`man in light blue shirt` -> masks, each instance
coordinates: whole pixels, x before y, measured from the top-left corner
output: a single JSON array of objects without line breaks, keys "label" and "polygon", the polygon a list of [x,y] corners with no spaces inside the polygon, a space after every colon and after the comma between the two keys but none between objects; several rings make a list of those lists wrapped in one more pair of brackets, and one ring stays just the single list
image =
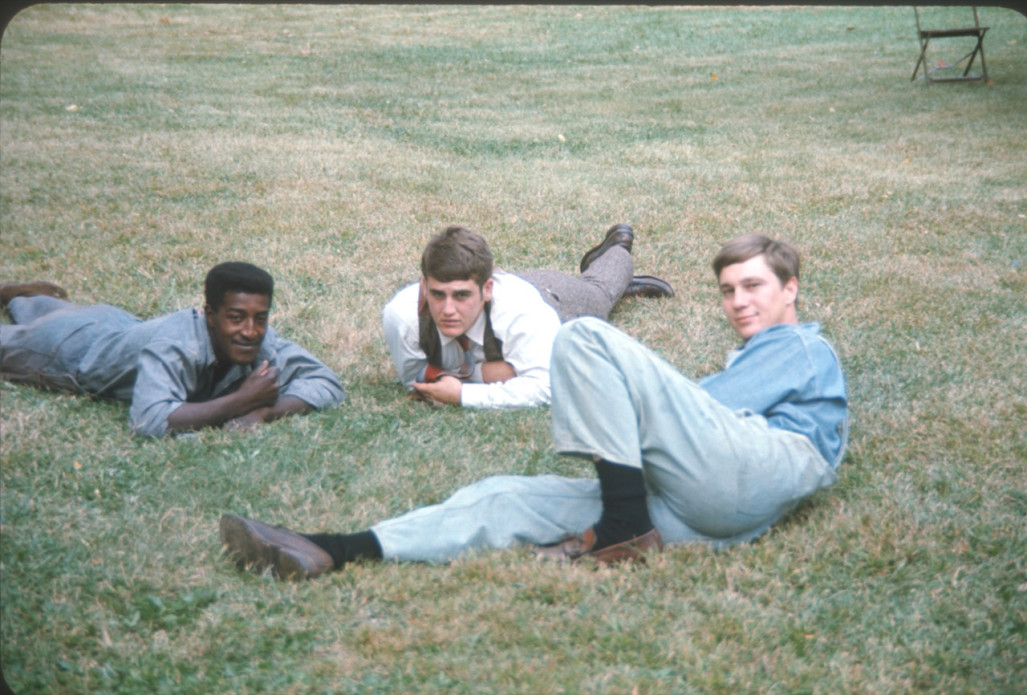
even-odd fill
[{"label": "man in light blue shirt", "polygon": [[596,468],[596,480],[550,476],[495,476],[466,487],[442,503],[414,510],[357,534],[300,534],[233,515],[222,516],[221,538],[238,561],[285,576],[311,577],[359,558],[442,562],[470,549],[509,547],[518,543],[535,544],[540,556],[607,563],[641,560],[667,543],[703,541],[719,547],[750,540],[765,532],[807,496],[834,483],[847,439],[847,394],[839,359],[815,324],[799,324],[796,311],[800,260],[793,246],[761,235],[746,235],[730,241],[713,260],[725,315],[743,342],[722,371],[695,383],[630,336],[595,318],[579,318],[560,327],[552,352],[552,426],[556,451],[589,459]]},{"label": "man in light blue shirt", "polygon": [[280,338],[268,324],[274,281],[269,273],[248,263],[226,262],[211,269],[205,281],[206,306],[202,312],[191,308],[146,321],[110,305],[81,306],[68,302],[65,290],[49,283],[11,283],[0,286],[0,301],[9,311],[14,324],[0,326],[0,376],[6,379],[130,402],[129,419],[133,433],[155,437],[212,426],[249,427],[288,415],[331,406],[343,401],[345,392],[335,373],[299,346]]}]

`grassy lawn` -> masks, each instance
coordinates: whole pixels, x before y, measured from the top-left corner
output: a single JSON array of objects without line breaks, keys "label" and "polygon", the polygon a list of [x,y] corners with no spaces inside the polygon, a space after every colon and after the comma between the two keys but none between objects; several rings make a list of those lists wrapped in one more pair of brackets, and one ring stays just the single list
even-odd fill
[{"label": "grassy lawn", "polygon": [[[1027,677],[1027,18],[1010,10],[983,7],[990,85],[910,82],[918,50],[910,7],[807,8],[41,5],[15,16],[0,46],[0,280],[53,279],[81,303],[114,303],[146,317],[202,303],[202,276],[217,261],[241,258],[270,268],[278,280],[274,325],[341,373],[350,397],[340,409],[278,422],[251,434],[209,431],[187,438],[143,442],[128,434],[126,406],[0,383],[0,662],[16,693],[1014,693]],[[611,319],[696,377],[718,368],[734,340],[720,314],[708,264],[721,242],[756,229],[793,240],[804,252],[802,316],[823,323],[847,368],[853,416],[850,448],[837,487],[817,495],[758,543],[717,553],[700,546],[672,548],[646,567],[596,570],[537,565],[523,549],[469,556],[447,565],[366,564],[305,584],[239,572],[220,553],[216,520],[226,510],[305,530],[359,530],[492,473],[592,474],[552,450],[547,411],[482,413],[428,408],[405,399],[388,362],[378,315],[394,290],[416,278],[420,248],[443,225],[462,222],[486,235],[501,267],[575,270],[581,254],[619,220],[636,227],[636,268],[674,283],[676,299],[623,301]]]}]

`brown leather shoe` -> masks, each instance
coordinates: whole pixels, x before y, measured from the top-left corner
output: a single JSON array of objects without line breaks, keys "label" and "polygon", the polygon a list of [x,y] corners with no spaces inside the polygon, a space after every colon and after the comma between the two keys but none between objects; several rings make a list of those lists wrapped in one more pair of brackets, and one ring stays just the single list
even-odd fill
[{"label": "brown leather shoe", "polygon": [[610,228],[607,232],[603,242],[586,252],[583,256],[580,263],[580,272],[584,273],[593,262],[611,248],[618,245],[624,248],[630,253],[631,251],[634,237],[633,230],[628,224],[616,224]]},{"label": "brown leather shoe", "polygon": [[594,548],[596,538],[593,527],[589,527],[579,536],[572,536],[552,546],[544,546],[536,548],[536,557],[543,559],[568,560],[574,562],[589,559],[600,565],[613,564],[623,562],[645,562],[646,555],[653,549],[662,550],[663,544],[659,531],[655,528],[642,535],[623,542],[598,549]]},{"label": "brown leather shoe", "polygon": [[280,526],[271,526],[258,521],[224,513],[220,520],[220,536],[226,551],[241,568],[250,568],[260,572],[270,568],[273,575],[279,578],[310,579],[334,568],[334,564],[330,556],[321,548],[302,536]]},{"label": "brown leather shoe", "polygon": [[64,289],[57,285],[52,283],[41,281],[21,283],[12,282],[0,284],[0,306],[6,307],[9,302],[15,297],[39,295],[47,295],[62,299],[67,299],[68,295]]},{"label": "brown leather shoe", "polygon": [[675,293],[671,285],[663,279],[653,276],[642,275],[633,277],[632,281],[628,286],[622,296],[627,297],[660,298],[667,298],[674,297]]}]

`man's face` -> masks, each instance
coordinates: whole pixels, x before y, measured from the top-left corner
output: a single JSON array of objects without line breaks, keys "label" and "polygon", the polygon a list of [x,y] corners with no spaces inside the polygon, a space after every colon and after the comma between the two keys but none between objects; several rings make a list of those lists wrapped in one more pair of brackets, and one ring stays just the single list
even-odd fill
[{"label": "man's face", "polygon": [[422,279],[422,291],[426,299],[430,314],[441,333],[449,337],[458,337],[468,331],[482,313],[485,303],[491,300],[493,281],[490,277],[481,288],[474,279],[442,282],[430,277]]},{"label": "man's face", "polygon": [[212,344],[219,363],[252,364],[255,360],[267,330],[270,304],[268,295],[229,291],[225,293],[221,304],[216,311],[206,306],[205,311],[206,320]]},{"label": "man's face", "polygon": [[798,289],[798,279],[793,277],[783,284],[767,264],[762,254],[743,262],[726,266],[721,271],[719,281],[723,309],[731,325],[743,340],[747,340],[764,329],[779,324],[797,324],[795,305]]}]

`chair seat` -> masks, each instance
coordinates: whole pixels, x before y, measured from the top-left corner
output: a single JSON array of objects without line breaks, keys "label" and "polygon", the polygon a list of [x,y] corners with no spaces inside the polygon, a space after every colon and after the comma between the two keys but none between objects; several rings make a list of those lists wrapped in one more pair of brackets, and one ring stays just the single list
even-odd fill
[{"label": "chair seat", "polygon": [[[981,80],[988,82],[988,77],[983,42],[989,27],[981,26],[977,7],[972,7],[974,26],[966,26],[927,28],[922,27],[919,8],[914,6],[918,40],[920,52],[911,80],[915,80],[922,65],[925,82],[936,82],[965,81]],[[932,69],[927,55],[928,47],[932,40],[958,38],[976,38],[972,49],[963,57],[947,66],[940,64]],[[956,68],[965,61],[965,67],[960,74],[954,75],[947,73],[942,76],[931,74],[946,68]],[[977,56],[980,56],[981,74],[971,74],[970,70]]]}]

